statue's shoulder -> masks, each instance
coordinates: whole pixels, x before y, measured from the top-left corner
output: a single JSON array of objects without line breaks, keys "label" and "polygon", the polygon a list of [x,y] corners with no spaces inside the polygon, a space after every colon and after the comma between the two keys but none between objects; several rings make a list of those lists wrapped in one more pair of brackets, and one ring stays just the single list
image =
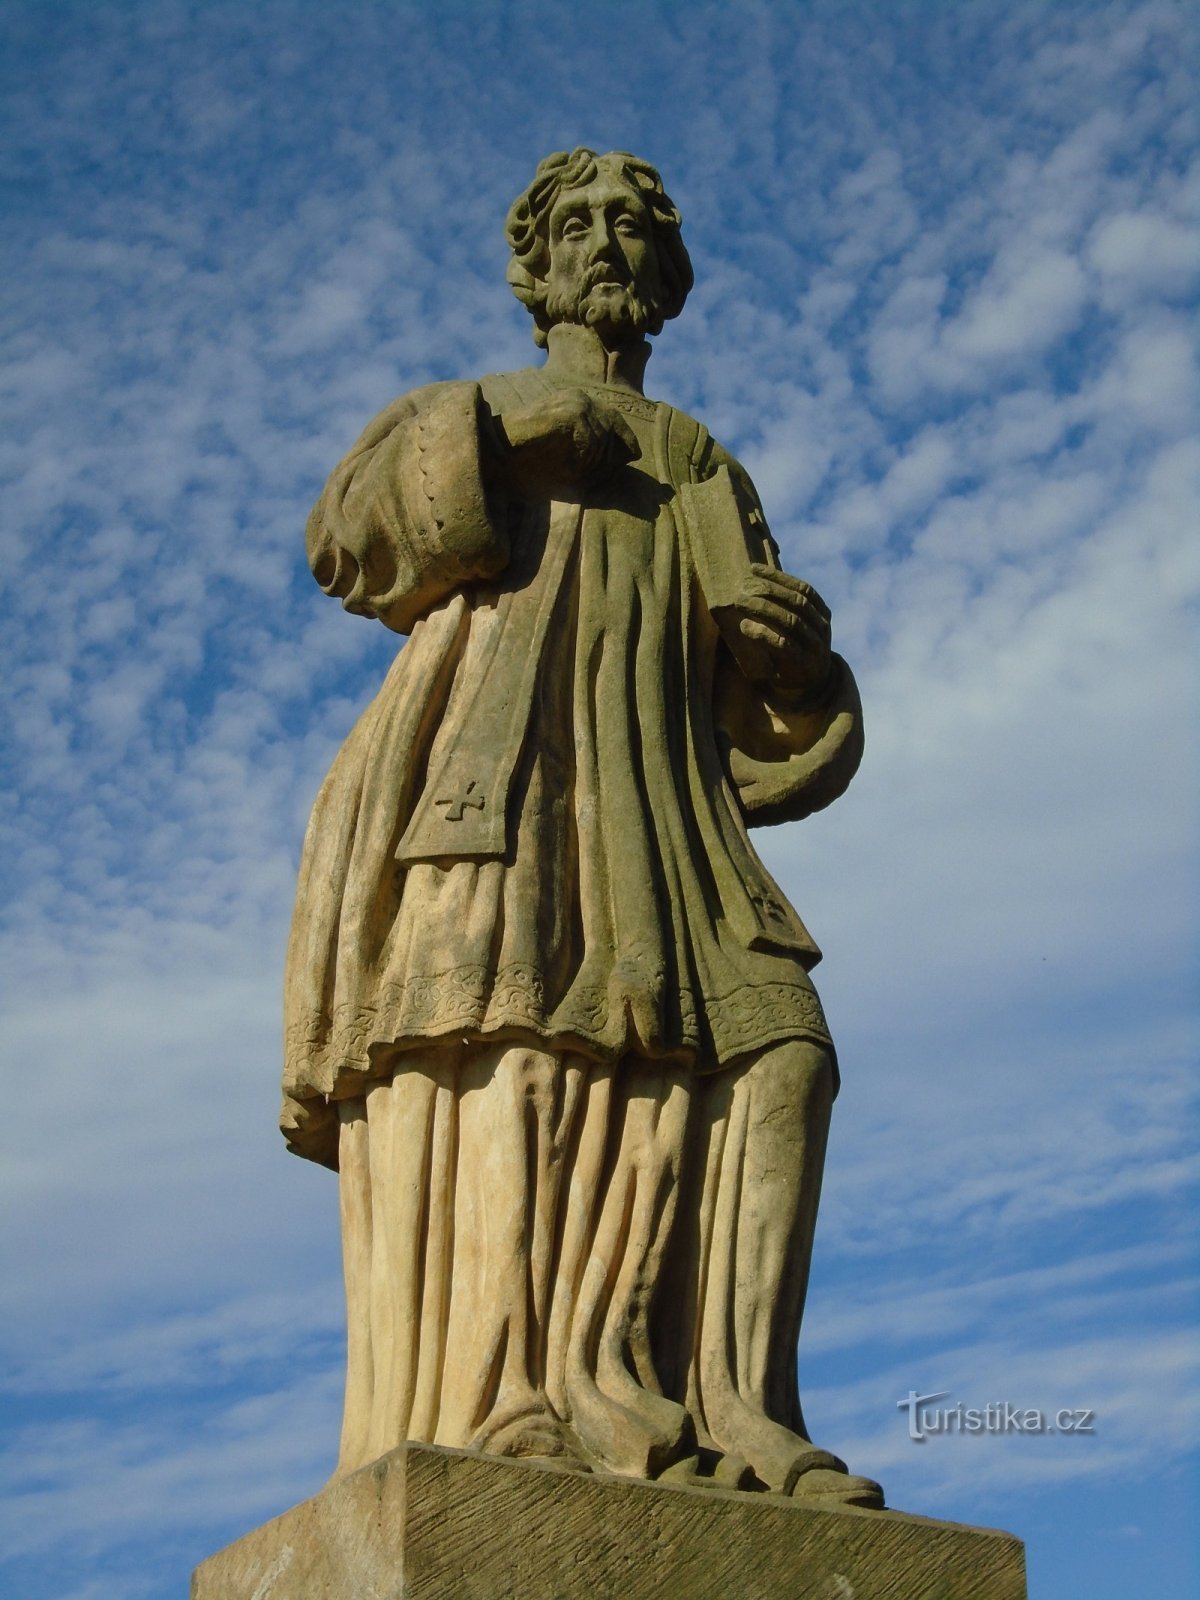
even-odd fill
[{"label": "statue's shoulder", "polygon": [[531,366],[515,370],[485,375],[478,381],[485,401],[492,410],[501,411],[510,406],[527,404],[553,387],[546,377],[543,368]]},{"label": "statue's shoulder", "polygon": [[477,393],[480,385],[472,380],[453,379],[433,381],[405,392],[392,402],[386,411],[408,410],[414,412],[422,411],[437,403],[462,395]]},{"label": "statue's shoulder", "polygon": [[738,476],[744,476],[744,470],[732,451],[715,438],[704,423],[678,408],[671,407],[671,431],[682,439],[693,440],[692,450],[697,469],[697,476],[702,480],[711,477],[723,466]]},{"label": "statue's shoulder", "polygon": [[452,406],[457,398],[462,405],[470,405],[478,394],[479,386],[468,380],[442,380],[419,386],[401,394],[370,419],[356,443],[351,455],[357,455],[378,445],[398,426],[439,407]]},{"label": "statue's shoulder", "polygon": [[670,414],[663,431],[668,442],[667,454],[675,482],[705,483],[714,478],[721,469],[726,470],[745,513],[753,520],[765,523],[760,497],[748,472],[732,451],[711,435],[706,425],[682,410],[661,403]]},{"label": "statue's shoulder", "polygon": [[[604,390],[609,403],[617,408],[655,422],[674,481],[707,481],[722,466],[728,467],[735,480],[749,484],[748,476],[731,451],[713,438],[705,424],[672,403],[615,388]],[[486,375],[477,382],[486,404],[493,412],[502,413],[508,408],[532,403],[554,387],[543,366],[533,366]],[[435,383],[413,393],[414,400],[454,386]]]},{"label": "statue's shoulder", "polygon": [[657,403],[661,416],[660,424],[667,443],[668,454],[676,477],[702,482],[714,476],[722,466],[727,467],[736,480],[749,479],[734,455],[713,436],[705,424],[685,411],[664,401]]}]

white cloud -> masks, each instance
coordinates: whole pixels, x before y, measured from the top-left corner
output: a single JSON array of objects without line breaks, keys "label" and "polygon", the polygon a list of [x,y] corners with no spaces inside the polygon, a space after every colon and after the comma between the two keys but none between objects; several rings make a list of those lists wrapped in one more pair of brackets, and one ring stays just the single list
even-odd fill
[{"label": "white cloud", "polygon": [[[23,185],[8,234],[4,465],[8,730],[19,782],[0,804],[9,909],[0,942],[7,971],[7,1375],[23,1410],[7,1456],[29,1600],[167,1595],[137,1531],[173,1529],[196,1550],[318,1485],[336,1436],[338,1288],[333,1179],[286,1156],[274,1131],[279,971],[299,839],[314,788],[397,643],[321,600],[302,569],[302,521],[319,481],[373,412],[404,387],[533,360],[527,327],[503,287],[502,210],[541,154],[581,136],[650,154],[684,208],[699,281],[683,319],[663,332],[651,384],[700,416],[750,467],[789,562],[825,592],[867,700],[868,761],[832,810],[760,842],[828,954],[817,975],[844,1057],[812,1312],[811,1393],[824,1433],[918,1510],[967,1482],[973,1516],[1026,1480],[1077,1529],[1072,1482],[1156,1481],[1134,1416],[1171,1412],[1154,1472],[1188,1447],[1174,1218],[1190,1185],[1187,975],[1195,808],[1193,621],[1197,579],[1194,312],[1197,191],[1182,10],[1169,4],[943,9],[914,30],[892,11],[746,4],[654,13],[654,55],[609,50],[562,8],[473,16],[265,12],[247,24],[162,6],[81,15],[69,36],[14,22],[26,90],[12,101],[9,149]],[[923,1353],[934,1378],[973,1398],[984,1377],[1024,1403],[1070,1403],[1074,1379],[1111,1424],[1086,1457],[1002,1447],[969,1461],[951,1440],[915,1460],[895,1408]],[[316,1354],[303,1380],[280,1379],[293,1335]],[[34,1552],[43,1516],[76,1569]],[[1171,1248],[1102,1248],[1135,1226]]]},{"label": "white cloud", "polygon": [[[1085,1491],[1114,1476],[1162,1468],[1163,1459],[1195,1447],[1197,1415],[1192,1401],[1198,1369],[1194,1342],[1185,1335],[1165,1332],[1136,1339],[1100,1335],[1039,1350],[1014,1348],[997,1342],[939,1351],[928,1385],[902,1369],[873,1375],[870,1383],[818,1394],[813,1401],[826,1413],[840,1449],[855,1463],[884,1479],[892,1504],[906,1510],[948,1502],[979,1518],[1001,1498],[1076,1480]],[[919,1394],[950,1390],[943,1407],[1035,1409],[1051,1420],[1063,1409],[1092,1411],[1094,1431],[1087,1434],[1028,1432],[946,1432],[915,1444],[907,1435],[907,1414],[896,1407],[914,1387]]]},{"label": "white cloud", "polygon": [[1123,289],[1175,297],[1191,292],[1200,273],[1200,233],[1196,228],[1145,209],[1139,212],[1123,211],[1103,218],[1095,227],[1088,242],[1088,261],[1104,277],[1117,280]]},{"label": "white cloud", "polygon": [[950,352],[971,361],[1005,360],[1037,353],[1064,336],[1076,325],[1086,298],[1086,277],[1074,257],[1061,252],[1045,251],[1015,267],[1000,268],[993,279],[986,280],[957,317],[942,330],[941,338]]},{"label": "white cloud", "polygon": [[184,1528],[201,1528],[266,1520],[281,1507],[318,1490],[332,1465],[329,1442],[337,1422],[336,1380],[326,1374],[232,1404],[217,1404],[202,1421],[180,1426],[177,1418],[118,1428],[69,1423],[19,1430],[0,1461],[0,1478],[7,1491],[0,1525],[7,1561],[55,1548],[65,1530],[92,1547]]}]

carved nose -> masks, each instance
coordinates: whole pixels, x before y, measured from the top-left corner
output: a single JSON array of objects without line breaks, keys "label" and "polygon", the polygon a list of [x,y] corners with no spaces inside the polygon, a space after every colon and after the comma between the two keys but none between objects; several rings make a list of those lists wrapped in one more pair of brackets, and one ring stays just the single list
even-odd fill
[{"label": "carved nose", "polygon": [[592,261],[608,260],[613,259],[617,252],[616,236],[604,224],[598,224],[593,230],[591,255]]},{"label": "carved nose", "polygon": [[606,236],[594,245],[588,261],[588,277],[594,279],[598,270],[603,274],[610,274],[617,281],[622,280],[621,268],[624,262],[613,238]]}]

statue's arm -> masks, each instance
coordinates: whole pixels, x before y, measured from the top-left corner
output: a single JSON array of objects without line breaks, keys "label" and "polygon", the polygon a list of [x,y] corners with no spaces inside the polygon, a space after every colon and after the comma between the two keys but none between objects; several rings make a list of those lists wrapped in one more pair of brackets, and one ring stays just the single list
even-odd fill
[{"label": "statue's arm", "polygon": [[498,448],[493,421],[477,384],[458,382],[435,385],[402,398],[377,416],[331,476],[307,523],[308,562],[319,585],[352,612],[377,618],[396,631],[405,633],[436,603],[468,582],[495,578],[510,559],[506,528],[488,496],[491,460]]},{"label": "statue's arm", "polygon": [[858,688],[848,664],[831,649],[831,619],[827,605],[810,585],[784,572],[754,487],[743,468],[718,448],[712,466],[725,466],[739,510],[740,533],[738,559],[723,577],[727,588],[711,611],[720,636],[715,683],[717,725],[728,772],[748,823],[769,824],[798,819],[828,805],[845,791],[860,763],[863,751],[863,720]]}]

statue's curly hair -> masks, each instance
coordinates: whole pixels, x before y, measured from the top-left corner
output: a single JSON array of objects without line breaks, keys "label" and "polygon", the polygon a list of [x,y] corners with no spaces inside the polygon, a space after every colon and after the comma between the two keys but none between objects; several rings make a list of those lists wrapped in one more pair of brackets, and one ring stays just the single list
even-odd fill
[{"label": "statue's curly hair", "polygon": [[546,277],[549,266],[549,217],[561,192],[589,184],[602,168],[623,179],[640,195],[650,214],[663,292],[662,302],[649,332],[658,334],[663,322],[678,315],[694,282],[693,268],[681,235],[681,216],[665,191],[658,169],[626,152],[610,152],[602,156],[583,146],[570,151],[551,154],[539,163],[532,183],[512,204],[506,220],[506,235],[512,254],[506,275],[513,292],[534,317],[534,340],[540,346],[547,344]]}]

